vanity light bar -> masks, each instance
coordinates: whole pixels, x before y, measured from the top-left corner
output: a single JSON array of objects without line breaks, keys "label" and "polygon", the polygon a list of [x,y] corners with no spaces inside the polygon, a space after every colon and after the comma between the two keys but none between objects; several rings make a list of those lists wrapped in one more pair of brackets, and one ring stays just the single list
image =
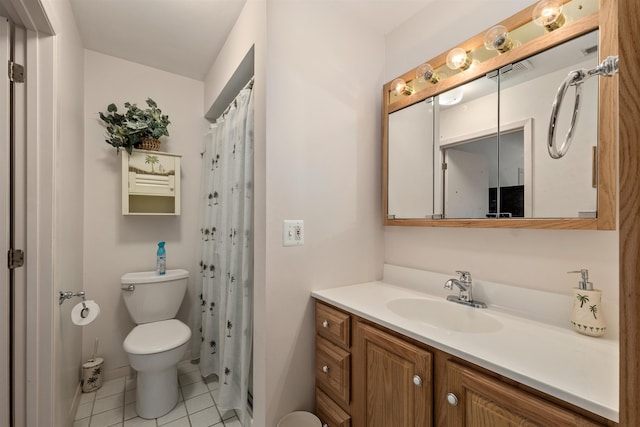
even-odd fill
[{"label": "vanity light bar", "polygon": [[[523,41],[512,38],[510,32],[516,32],[522,37],[520,29],[526,25],[534,24],[542,27],[548,32],[554,31],[562,27],[571,20],[588,16],[592,11],[594,6],[588,5],[583,8],[577,0],[541,0],[527,9],[526,15],[517,20],[502,21],[507,25],[500,24],[493,26],[483,34],[479,34],[476,38],[468,40],[474,46],[470,51],[468,43],[464,48],[454,48],[446,55],[446,61],[440,56],[422,64],[414,69],[415,78],[405,81],[407,75],[393,81],[389,89],[388,104],[392,104],[403,97],[412,95],[444,80],[450,76],[442,74],[440,66],[446,66],[453,70],[465,71],[488,59],[485,55],[476,56],[477,48],[482,47],[499,55],[507,52],[522,45]],[[508,22],[524,22],[516,27],[507,28]],[[400,89],[396,88],[396,80],[401,80],[404,84]],[[439,66],[432,66],[434,60],[444,62]],[[566,15],[566,10],[570,10],[572,19]],[[566,6],[575,3],[579,6],[572,7]],[[477,46],[477,42],[483,43]]]}]

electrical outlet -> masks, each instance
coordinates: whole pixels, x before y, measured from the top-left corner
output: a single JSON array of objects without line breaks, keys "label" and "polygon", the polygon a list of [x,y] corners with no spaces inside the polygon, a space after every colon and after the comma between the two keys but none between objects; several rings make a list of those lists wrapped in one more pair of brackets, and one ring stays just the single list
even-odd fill
[{"label": "electrical outlet", "polygon": [[304,224],[303,220],[284,220],[283,229],[283,246],[298,246],[304,244]]}]

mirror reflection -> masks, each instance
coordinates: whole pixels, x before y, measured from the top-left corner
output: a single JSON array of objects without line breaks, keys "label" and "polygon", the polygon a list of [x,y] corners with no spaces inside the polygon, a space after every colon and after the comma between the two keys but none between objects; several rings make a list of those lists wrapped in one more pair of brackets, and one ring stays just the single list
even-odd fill
[{"label": "mirror reflection", "polygon": [[[593,78],[582,86],[580,120],[571,151],[562,159],[552,160],[547,153],[546,138],[551,105],[558,86],[571,70],[592,68],[598,64],[598,32],[594,31],[491,73],[434,97],[388,115],[388,213],[390,218],[566,218],[595,217],[597,208],[595,157],[597,143],[598,101],[598,80]],[[570,101],[561,108],[557,131],[560,136],[567,132],[574,104]]]}]

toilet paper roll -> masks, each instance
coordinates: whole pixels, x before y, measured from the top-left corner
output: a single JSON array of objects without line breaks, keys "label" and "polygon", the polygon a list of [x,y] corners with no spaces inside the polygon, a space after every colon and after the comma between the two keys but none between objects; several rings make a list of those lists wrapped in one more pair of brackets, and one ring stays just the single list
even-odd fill
[{"label": "toilet paper roll", "polygon": [[100,313],[100,307],[93,300],[89,300],[76,304],[71,311],[71,319],[74,324],[82,326],[88,324],[92,322],[97,318]]}]

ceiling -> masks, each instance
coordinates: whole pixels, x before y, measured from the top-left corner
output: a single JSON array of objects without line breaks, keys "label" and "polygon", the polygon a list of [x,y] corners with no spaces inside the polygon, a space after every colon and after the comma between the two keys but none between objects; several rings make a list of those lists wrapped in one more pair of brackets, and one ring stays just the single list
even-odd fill
[{"label": "ceiling", "polygon": [[85,48],[202,81],[219,52],[238,17],[246,0],[70,0]]},{"label": "ceiling", "polygon": [[[217,56],[247,0],[70,0],[85,48],[202,81]],[[435,0],[295,0],[300,1],[320,1],[336,7],[381,34],[386,34],[419,10]]]}]

